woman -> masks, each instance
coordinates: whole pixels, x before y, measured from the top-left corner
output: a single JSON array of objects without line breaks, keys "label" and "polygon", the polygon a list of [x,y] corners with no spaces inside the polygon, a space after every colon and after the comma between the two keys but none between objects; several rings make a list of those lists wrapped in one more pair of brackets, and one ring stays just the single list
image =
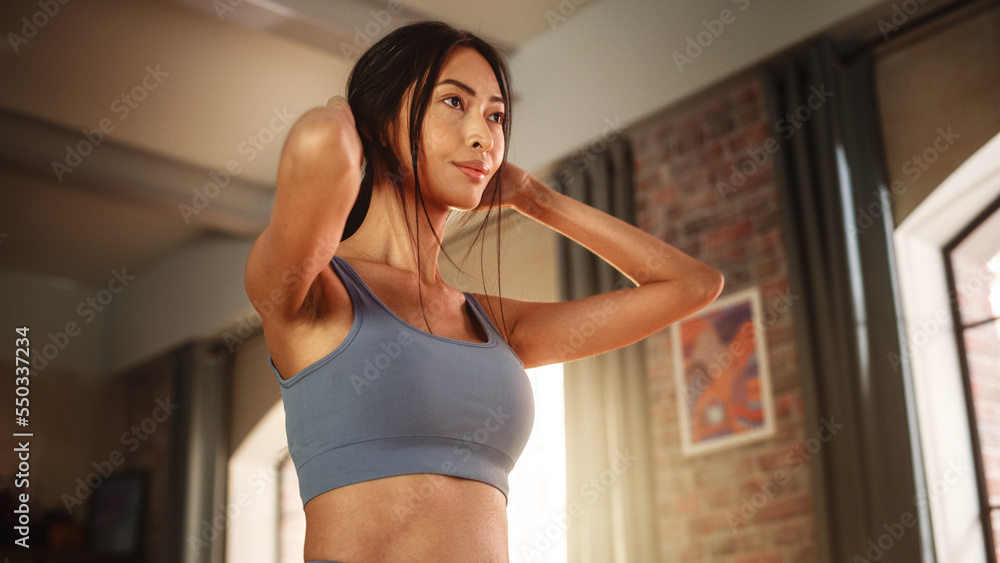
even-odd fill
[{"label": "woman", "polygon": [[[338,97],[303,114],[290,130],[279,164],[276,199],[270,222],[253,247],[246,270],[246,291],[261,315],[272,365],[283,393],[290,452],[298,472],[306,522],[305,560],[365,563],[419,561],[508,562],[506,508],[507,476],[529,435],[535,410],[524,368],[577,359],[622,347],[656,332],[712,302],[723,288],[721,274],[639,229],[556,192],[506,161],[510,122],[508,71],[500,55],[481,39],[437,22],[406,25],[386,36],[359,59],[348,82],[348,100]],[[444,283],[437,267],[446,218],[451,210],[512,208],[586,246],[639,285],[564,303],[540,303],[462,292]],[[607,318],[601,330],[569,349],[562,345],[570,331],[596,314]]]}]

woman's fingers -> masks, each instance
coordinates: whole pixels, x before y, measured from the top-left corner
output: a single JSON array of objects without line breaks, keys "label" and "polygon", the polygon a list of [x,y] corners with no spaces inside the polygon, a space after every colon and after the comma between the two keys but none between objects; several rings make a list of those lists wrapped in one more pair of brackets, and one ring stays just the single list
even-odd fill
[{"label": "woman's fingers", "polygon": [[354,117],[351,109],[346,99],[342,96],[338,96],[331,97],[327,102],[326,107],[338,114],[340,118],[348,122],[353,126],[355,123]]},{"label": "woman's fingers", "polygon": [[343,125],[347,125],[350,132],[351,145],[356,145],[358,154],[357,162],[360,167],[363,162],[363,155],[361,149],[361,142],[356,129],[356,123],[351,109],[345,97],[338,95],[330,98],[326,105],[327,110],[334,115],[336,120]]}]

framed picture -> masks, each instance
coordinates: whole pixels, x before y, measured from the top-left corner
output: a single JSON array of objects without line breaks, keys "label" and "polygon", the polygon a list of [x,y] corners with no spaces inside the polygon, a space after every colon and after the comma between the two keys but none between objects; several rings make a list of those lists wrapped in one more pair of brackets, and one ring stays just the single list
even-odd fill
[{"label": "framed picture", "polygon": [[759,289],[754,287],[722,298],[698,313],[672,325],[674,368],[680,418],[682,454],[690,456],[769,437],[775,430],[773,401]]},{"label": "framed picture", "polygon": [[90,547],[93,552],[110,555],[125,556],[136,555],[141,552],[147,499],[148,474],[142,470],[112,474],[93,492],[89,525]]}]

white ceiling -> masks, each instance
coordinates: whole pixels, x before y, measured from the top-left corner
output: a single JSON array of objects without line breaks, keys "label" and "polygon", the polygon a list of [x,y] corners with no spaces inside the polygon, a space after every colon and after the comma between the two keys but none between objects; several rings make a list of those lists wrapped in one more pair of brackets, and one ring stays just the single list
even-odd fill
[{"label": "white ceiling", "polygon": [[[63,277],[86,286],[104,285],[112,268],[142,269],[169,251],[216,233],[251,236],[269,213],[269,196],[284,135],[292,118],[342,92],[350,66],[366,42],[412,20],[437,19],[483,34],[511,55],[519,46],[552,30],[561,8],[587,9],[564,0],[511,0],[503,3],[461,0],[404,0],[400,2],[353,0],[107,0],[62,4],[55,16],[41,16],[38,0],[5,0],[0,6],[2,28],[23,35],[25,42],[0,41],[0,112],[19,121],[15,134],[8,130],[0,161],[0,270]],[[179,203],[194,204],[195,191],[211,181],[210,172],[222,170],[233,160],[240,168],[228,190],[189,222],[177,208]],[[59,180],[52,167],[54,161],[66,162],[66,145],[86,141],[82,129],[96,130],[103,122],[109,131],[89,156]],[[44,23],[32,34],[22,18]],[[259,151],[250,145],[250,136],[259,136]],[[127,105],[132,94],[143,99]],[[236,5],[220,13],[217,6]]]}]

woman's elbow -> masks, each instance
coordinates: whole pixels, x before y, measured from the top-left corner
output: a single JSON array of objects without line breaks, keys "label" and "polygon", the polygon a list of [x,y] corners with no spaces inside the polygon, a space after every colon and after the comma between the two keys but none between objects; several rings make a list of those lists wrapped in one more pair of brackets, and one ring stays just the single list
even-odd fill
[{"label": "woman's elbow", "polygon": [[723,290],[725,282],[724,276],[718,271],[710,267],[706,266],[694,279],[692,283],[693,289],[698,297],[698,301],[702,303],[702,307],[709,305],[716,300]]}]

